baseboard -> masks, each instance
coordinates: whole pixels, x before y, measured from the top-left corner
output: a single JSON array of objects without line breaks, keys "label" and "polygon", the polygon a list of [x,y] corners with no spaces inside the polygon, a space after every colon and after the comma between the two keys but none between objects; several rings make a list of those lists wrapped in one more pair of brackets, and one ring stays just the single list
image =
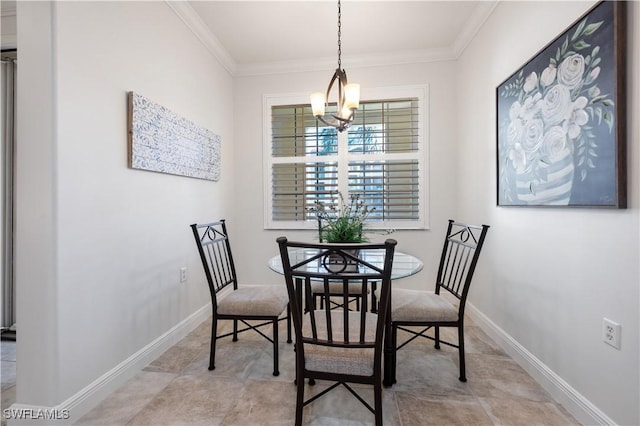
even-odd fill
[{"label": "baseboard", "polygon": [[481,328],[510,356],[532,376],[553,398],[570,412],[581,424],[590,425],[615,425],[615,422],[582,395],[514,339],[471,304],[467,303],[467,312],[472,320]]},{"label": "baseboard", "polygon": [[[211,305],[208,303],[162,335],[81,390],[57,406],[51,407],[34,406],[23,404],[14,404],[2,413],[4,419],[7,419],[7,426],[16,425],[34,424],[41,425],[64,425],[71,424],[79,419],[159,356],[186,336],[211,315]],[[19,416],[23,419],[15,418]]]}]

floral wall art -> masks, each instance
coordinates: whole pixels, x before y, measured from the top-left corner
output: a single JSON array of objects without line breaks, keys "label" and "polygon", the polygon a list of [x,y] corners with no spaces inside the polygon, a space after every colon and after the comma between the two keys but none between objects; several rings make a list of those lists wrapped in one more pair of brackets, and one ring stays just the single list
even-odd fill
[{"label": "floral wall art", "polygon": [[128,92],[129,164],[131,168],[217,181],[220,175],[221,143],[220,136],[205,128],[201,127],[186,119],[134,92]]},{"label": "floral wall art", "polygon": [[497,102],[498,206],[580,206],[626,208],[625,98],[624,93],[625,2],[604,1],[595,6],[499,86],[496,91]]}]

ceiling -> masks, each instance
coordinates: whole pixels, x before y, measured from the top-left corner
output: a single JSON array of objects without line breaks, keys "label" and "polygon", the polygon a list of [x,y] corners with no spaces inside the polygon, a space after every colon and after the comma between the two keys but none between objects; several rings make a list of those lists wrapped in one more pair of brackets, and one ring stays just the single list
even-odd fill
[{"label": "ceiling", "polygon": [[[194,1],[169,3],[194,30],[206,33],[200,35],[201,40],[209,38],[210,48],[216,51],[232,74],[254,74],[298,70],[333,68],[337,67],[337,1],[318,0],[268,1]],[[380,65],[386,63],[418,62],[453,59],[458,56],[495,7],[497,1],[384,1],[342,0],[342,58],[344,67]]]},{"label": "ceiling", "polygon": [[[169,5],[232,75],[249,75],[337,68],[337,0],[295,0],[279,1],[213,0],[167,1]],[[456,59],[492,12],[498,0],[477,0],[473,1],[451,0],[342,0],[342,64],[345,69],[362,66],[424,62]],[[15,0],[1,0],[3,15],[15,15]]]}]

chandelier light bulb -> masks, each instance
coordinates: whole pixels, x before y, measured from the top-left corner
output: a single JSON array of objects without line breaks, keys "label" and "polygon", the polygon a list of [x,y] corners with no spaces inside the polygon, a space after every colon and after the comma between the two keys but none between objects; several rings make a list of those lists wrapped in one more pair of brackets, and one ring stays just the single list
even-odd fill
[{"label": "chandelier light bulb", "polygon": [[324,93],[318,92],[311,94],[310,98],[312,109],[313,115],[316,117],[325,115],[325,102],[326,102]]},{"label": "chandelier light bulb", "polygon": [[360,85],[356,83],[351,83],[344,86],[345,96],[345,107],[350,110],[359,108],[360,89]]}]

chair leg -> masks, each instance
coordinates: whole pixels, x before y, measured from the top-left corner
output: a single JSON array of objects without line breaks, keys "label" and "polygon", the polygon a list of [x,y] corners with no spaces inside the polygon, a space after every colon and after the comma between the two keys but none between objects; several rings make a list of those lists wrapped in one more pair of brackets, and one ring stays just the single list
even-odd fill
[{"label": "chair leg", "polygon": [[215,368],[215,355],[217,335],[217,319],[215,315],[213,315],[212,322],[211,338],[210,353],[210,361],[208,369],[213,371]]},{"label": "chair leg", "polygon": [[276,317],[273,321],[273,331],[274,361],[274,370],[273,375],[278,377],[279,373],[279,361],[278,354],[279,356],[278,343],[278,320]]},{"label": "chair leg", "polygon": [[434,327],[435,339],[435,349],[440,349],[440,336],[439,338],[440,332],[439,326],[435,325]]},{"label": "chair leg", "polygon": [[396,341],[394,337],[394,333],[396,330],[394,323],[386,325],[385,329],[384,344],[384,358],[383,381],[383,385],[386,387],[391,387],[395,381],[395,363]]},{"label": "chair leg", "polygon": [[238,320],[234,319],[233,322],[233,337],[232,341],[238,341]]},{"label": "chair leg", "polygon": [[287,307],[287,343],[292,343],[292,338],[291,311],[290,304],[288,304]]},{"label": "chair leg", "polygon": [[382,398],[382,387],[379,379],[374,385],[374,406],[375,426],[382,426],[383,424]]},{"label": "chair leg", "polygon": [[392,382],[394,385],[397,381],[396,375],[397,373],[397,337],[398,331],[397,326],[392,326],[392,331],[391,335],[392,339],[392,350],[391,359],[392,365],[391,363],[392,371]]},{"label": "chair leg", "polygon": [[466,368],[465,363],[464,340],[464,333],[463,328],[461,325],[458,329],[458,336],[459,340],[458,344],[459,350],[459,355],[460,375],[459,380],[466,383]]},{"label": "chair leg", "polygon": [[295,426],[302,426],[303,415],[304,399],[304,391],[305,381],[303,375],[297,375],[296,383],[297,389],[296,405]]},{"label": "chair leg", "polygon": [[371,313],[377,313],[377,299],[375,293],[377,286],[377,285],[375,281],[371,283]]}]

